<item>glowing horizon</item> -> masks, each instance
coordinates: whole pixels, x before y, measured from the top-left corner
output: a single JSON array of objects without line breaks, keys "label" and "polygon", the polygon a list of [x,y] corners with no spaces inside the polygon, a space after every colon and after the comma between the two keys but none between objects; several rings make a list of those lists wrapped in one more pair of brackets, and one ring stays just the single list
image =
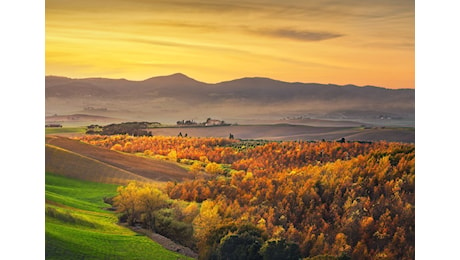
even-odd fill
[{"label": "glowing horizon", "polygon": [[332,1],[319,3],[311,1],[293,1],[255,0],[224,2],[205,0],[158,0],[154,1],[142,0],[74,1],[46,0],[46,75],[64,76],[75,78],[98,77],[144,80],[151,77],[182,73],[201,82],[214,83],[246,77],[264,77],[289,82],[310,82],[343,85],[370,85],[388,88],[415,88],[415,53],[414,49],[415,19],[414,1],[386,1],[382,3],[368,3],[358,0],[344,2]]}]

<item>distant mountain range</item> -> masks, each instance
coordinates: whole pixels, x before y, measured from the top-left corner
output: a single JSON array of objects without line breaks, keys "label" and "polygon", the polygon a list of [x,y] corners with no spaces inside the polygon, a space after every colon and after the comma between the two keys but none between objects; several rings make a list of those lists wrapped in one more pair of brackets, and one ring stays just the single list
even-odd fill
[{"label": "distant mountain range", "polygon": [[371,86],[360,87],[352,85],[339,86],[330,84],[302,83],[298,82],[292,83],[265,78],[245,78],[213,84],[200,82],[180,73],[167,76],[154,77],[141,81],[133,81],[122,79],[88,78],[84,79],[75,79],[47,75],[45,80],[46,116],[58,115],[81,114],[95,115],[134,121],[139,120],[173,123],[179,120],[189,120],[202,121],[209,117],[224,120],[230,123],[246,123],[270,120],[311,118],[333,120],[350,120],[369,124],[413,126],[415,115],[415,89],[388,89]]}]

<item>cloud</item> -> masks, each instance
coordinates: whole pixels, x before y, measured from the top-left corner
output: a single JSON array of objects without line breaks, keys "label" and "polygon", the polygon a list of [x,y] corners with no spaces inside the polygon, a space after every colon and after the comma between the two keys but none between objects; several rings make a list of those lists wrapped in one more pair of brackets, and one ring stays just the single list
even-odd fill
[{"label": "cloud", "polygon": [[229,47],[216,45],[198,44],[189,43],[176,41],[170,41],[150,39],[132,38],[124,38],[120,40],[123,40],[129,42],[141,43],[146,44],[157,46],[172,47],[177,47],[187,49],[198,49],[210,51],[241,54],[242,55],[247,55],[251,53],[237,48],[233,48]]},{"label": "cloud", "polygon": [[321,41],[345,36],[342,34],[334,33],[330,32],[326,32],[305,30],[299,30],[288,28],[281,28],[277,29],[270,29],[250,30],[253,32],[259,34],[273,37],[286,38],[303,41]]}]

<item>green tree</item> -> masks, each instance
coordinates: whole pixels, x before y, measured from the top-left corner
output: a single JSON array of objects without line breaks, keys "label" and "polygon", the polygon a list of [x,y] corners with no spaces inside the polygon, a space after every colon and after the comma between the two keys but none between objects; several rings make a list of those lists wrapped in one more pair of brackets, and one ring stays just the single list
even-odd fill
[{"label": "green tree", "polygon": [[262,231],[254,226],[249,225],[245,225],[240,227],[236,234],[230,233],[223,238],[220,243],[217,249],[217,253],[218,259],[232,260],[255,259],[263,259],[259,252],[263,243],[262,236]]},{"label": "green tree", "polygon": [[299,246],[294,243],[288,243],[283,239],[273,239],[265,242],[260,251],[260,253],[264,260],[297,260],[301,258]]}]

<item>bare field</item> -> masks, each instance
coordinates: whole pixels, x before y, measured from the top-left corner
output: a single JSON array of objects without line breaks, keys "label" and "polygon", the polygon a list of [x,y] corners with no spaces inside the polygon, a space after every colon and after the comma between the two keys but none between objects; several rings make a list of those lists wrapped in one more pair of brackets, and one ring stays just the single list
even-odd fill
[{"label": "bare field", "polygon": [[115,167],[97,160],[63,149],[53,145],[46,144],[45,147],[45,171],[65,176],[82,180],[123,185],[128,183],[128,181],[132,180],[144,182],[151,182],[152,180],[143,177],[117,167]]},{"label": "bare field", "polygon": [[[324,125],[321,121],[321,125],[316,126],[306,125],[281,124],[239,125],[223,126],[201,127],[162,127],[149,129],[154,136],[176,136],[180,133],[192,137],[229,137],[230,133],[237,139],[248,139],[283,140],[290,141],[294,140],[317,141],[323,140],[330,141],[338,140],[344,138],[348,141],[381,141],[415,143],[415,129],[411,127],[366,127],[331,125]],[[85,134],[81,132],[55,132],[46,136],[77,137]]]},{"label": "bare field", "polygon": [[354,127],[317,127],[302,125],[279,124],[277,125],[240,125],[224,126],[202,127],[181,127],[159,128],[150,129],[153,135],[166,136],[176,136],[180,133],[192,137],[227,137],[231,134],[237,139],[254,139],[277,140],[295,140],[318,141],[323,140],[330,141],[337,140],[344,138],[348,141],[382,141],[415,143],[415,132],[414,128],[388,128],[376,127],[372,128]]},{"label": "bare field", "polygon": [[[192,177],[186,170],[175,164],[163,161],[139,157],[134,155],[124,154],[117,152],[83,143],[79,141],[57,136],[47,136],[45,140],[47,145],[57,147],[72,152],[68,153],[56,152],[55,149],[48,148],[45,156],[47,170],[60,174],[64,171],[81,172],[82,176],[87,171],[92,171],[94,175],[98,175],[98,170],[91,167],[84,167],[90,162],[100,162],[98,167],[104,165],[105,168],[110,167],[114,168],[117,172],[116,176],[120,176],[120,172],[124,172],[123,179],[129,179],[134,175],[136,180],[148,180],[160,182],[175,181],[181,181]],[[77,160],[84,160],[84,163],[73,163]]]}]

